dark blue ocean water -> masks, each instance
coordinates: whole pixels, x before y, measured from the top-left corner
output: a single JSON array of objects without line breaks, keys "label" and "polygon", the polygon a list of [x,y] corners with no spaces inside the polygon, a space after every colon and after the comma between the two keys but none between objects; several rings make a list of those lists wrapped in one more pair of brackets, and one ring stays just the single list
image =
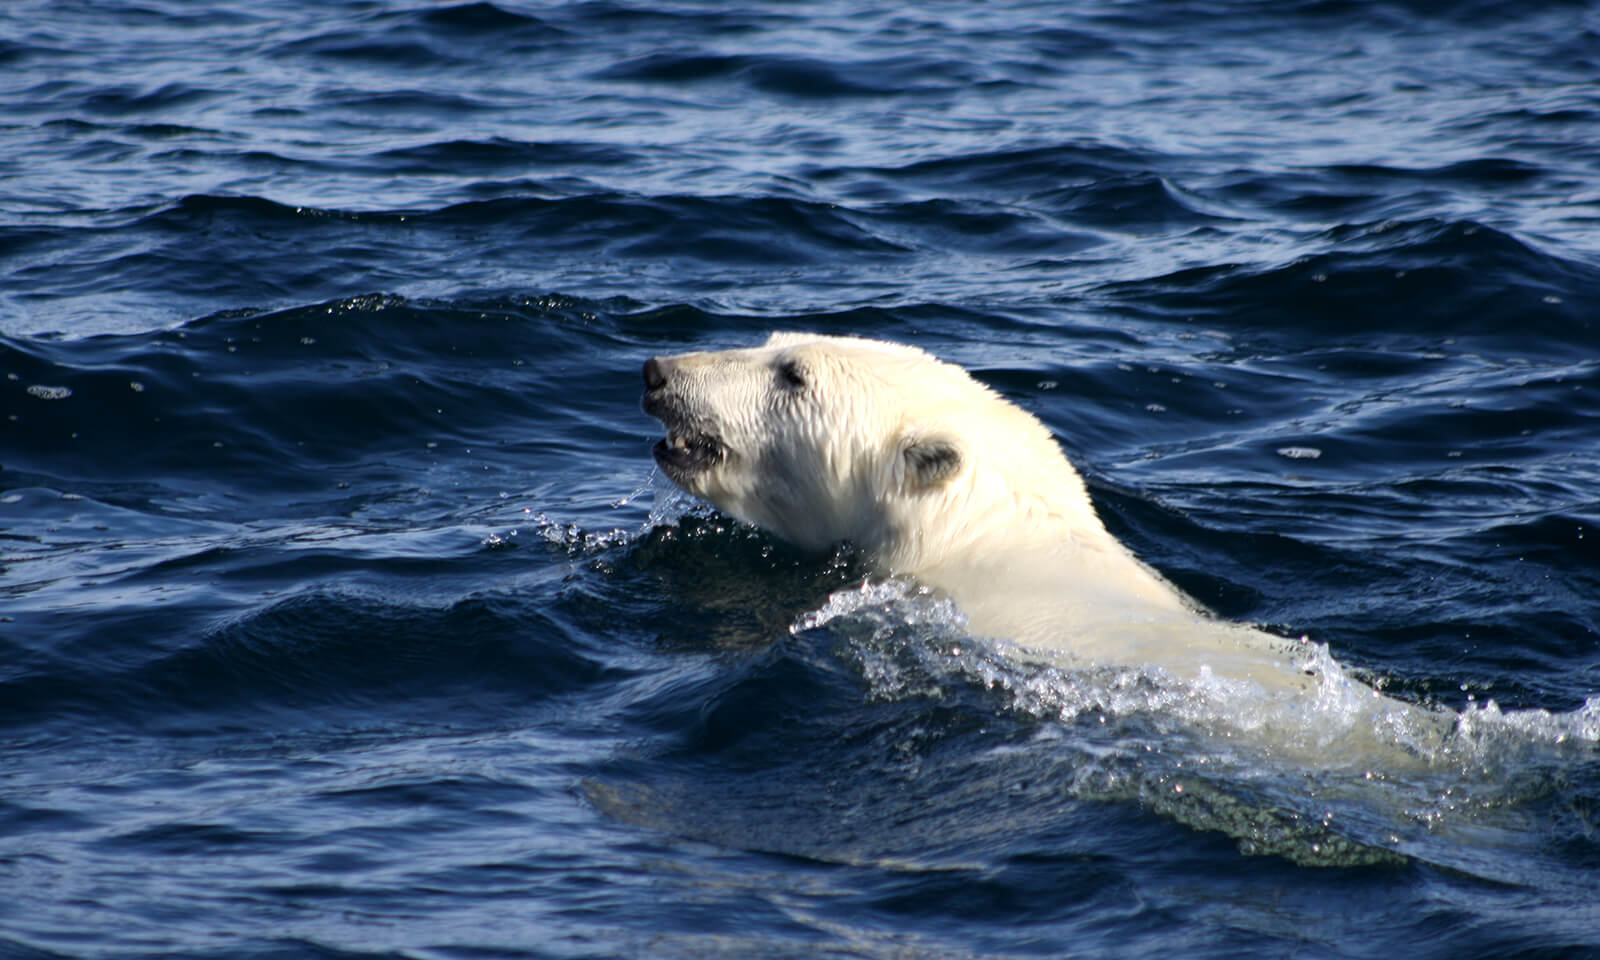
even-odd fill
[{"label": "dark blue ocean water", "polygon": [[[0,17],[0,955],[21,957],[1590,957],[1600,953],[1600,16],[1591,3],[1381,0],[819,3],[10,0]],[[1209,716],[1146,671],[1069,671],[961,631],[947,609],[905,584],[873,580],[850,549],[812,557],[676,496],[653,471],[637,370],[651,353],[752,344],[777,327],[907,340],[966,366],[1057,432],[1115,533],[1218,613],[1322,644],[1343,669],[1399,698],[1462,714],[1449,743],[1327,766],[1215,733],[1253,715]],[[1310,703],[1276,733],[1311,744],[1336,706]]]}]

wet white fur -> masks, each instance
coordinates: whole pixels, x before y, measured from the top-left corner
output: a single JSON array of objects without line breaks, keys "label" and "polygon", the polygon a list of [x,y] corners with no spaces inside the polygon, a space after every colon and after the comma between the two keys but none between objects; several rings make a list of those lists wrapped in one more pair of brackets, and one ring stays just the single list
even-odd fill
[{"label": "wet white fur", "polygon": [[[1156,667],[1184,680],[1292,697],[1328,695],[1328,676],[1313,678],[1291,654],[1293,642],[1211,617],[1133,555],[1102,526],[1080,477],[1043,424],[960,369],[912,346],[860,339],[777,332],[762,347],[659,357],[677,426],[716,436],[727,450],[713,468],[673,478],[690,492],[797,545],[819,549],[850,540],[885,574],[906,575],[949,596],[969,619],[969,629],[1077,662]],[[1344,712],[1348,718],[1414,710],[1338,675],[1340,697],[1369,703]]]}]

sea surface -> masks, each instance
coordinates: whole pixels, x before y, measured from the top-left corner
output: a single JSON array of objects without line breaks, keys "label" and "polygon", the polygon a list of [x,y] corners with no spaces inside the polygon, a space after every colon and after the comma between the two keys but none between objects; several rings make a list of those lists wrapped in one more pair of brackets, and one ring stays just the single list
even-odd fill
[{"label": "sea surface", "polygon": [[[1600,7],[1557,0],[1086,0],[1082,3],[300,0],[12,0],[0,5],[0,956],[24,958],[1579,958],[1600,956]],[[756,344],[775,328],[905,340],[961,365],[1048,424],[1083,472],[1107,526],[1205,606],[1289,638],[1328,680],[1318,697],[1285,707],[1247,688],[1205,701],[1158,670],[1067,665],[962,629],[960,612],[912,583],[876,576],[850,547],[806,555],[675,493],[650,462],[659,426],[639,410],[640,365],[650,354]],[[1447,736],[1388,730],[1406,749],[1363,752],[1339,731],[1368,686],[1442,716]]]}]

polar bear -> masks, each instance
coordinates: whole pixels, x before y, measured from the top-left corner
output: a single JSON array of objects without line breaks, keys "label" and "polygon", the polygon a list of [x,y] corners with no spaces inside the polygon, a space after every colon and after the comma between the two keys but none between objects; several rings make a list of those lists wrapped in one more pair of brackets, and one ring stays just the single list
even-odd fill
[{"label": "polar bear", "polygon": [[[967,618],[970,631],[1085,664],[1154,667],[1184,680],[1217,679],[1289,696],[1326,691],[1286,639],[1215,619],[1131,553],[1101,524],[1081,478],[1042,423],[957,367],[912,346],[857,338],[779,332],[759,347],[652,357],[644,364],[643,410],[663,422],[668,435],[652,449],[661,470],[683,490],[803,548],[819,549],[849,540],[885,575],[904,575],[948,596]],[[1385,709],[1416,710],[1361,687],[1357,698],[1377,698]]]}]

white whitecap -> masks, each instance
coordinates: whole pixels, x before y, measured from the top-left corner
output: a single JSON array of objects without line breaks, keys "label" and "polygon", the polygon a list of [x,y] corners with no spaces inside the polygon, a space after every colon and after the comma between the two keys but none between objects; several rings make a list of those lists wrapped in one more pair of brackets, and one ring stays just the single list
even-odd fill
[{"label": "white whitecap", "polygon": [[1277,448],[1276,453],[1281,456],[1291,459],[1319,459],[1323,453],[1319,448],[1299,446]]}]

